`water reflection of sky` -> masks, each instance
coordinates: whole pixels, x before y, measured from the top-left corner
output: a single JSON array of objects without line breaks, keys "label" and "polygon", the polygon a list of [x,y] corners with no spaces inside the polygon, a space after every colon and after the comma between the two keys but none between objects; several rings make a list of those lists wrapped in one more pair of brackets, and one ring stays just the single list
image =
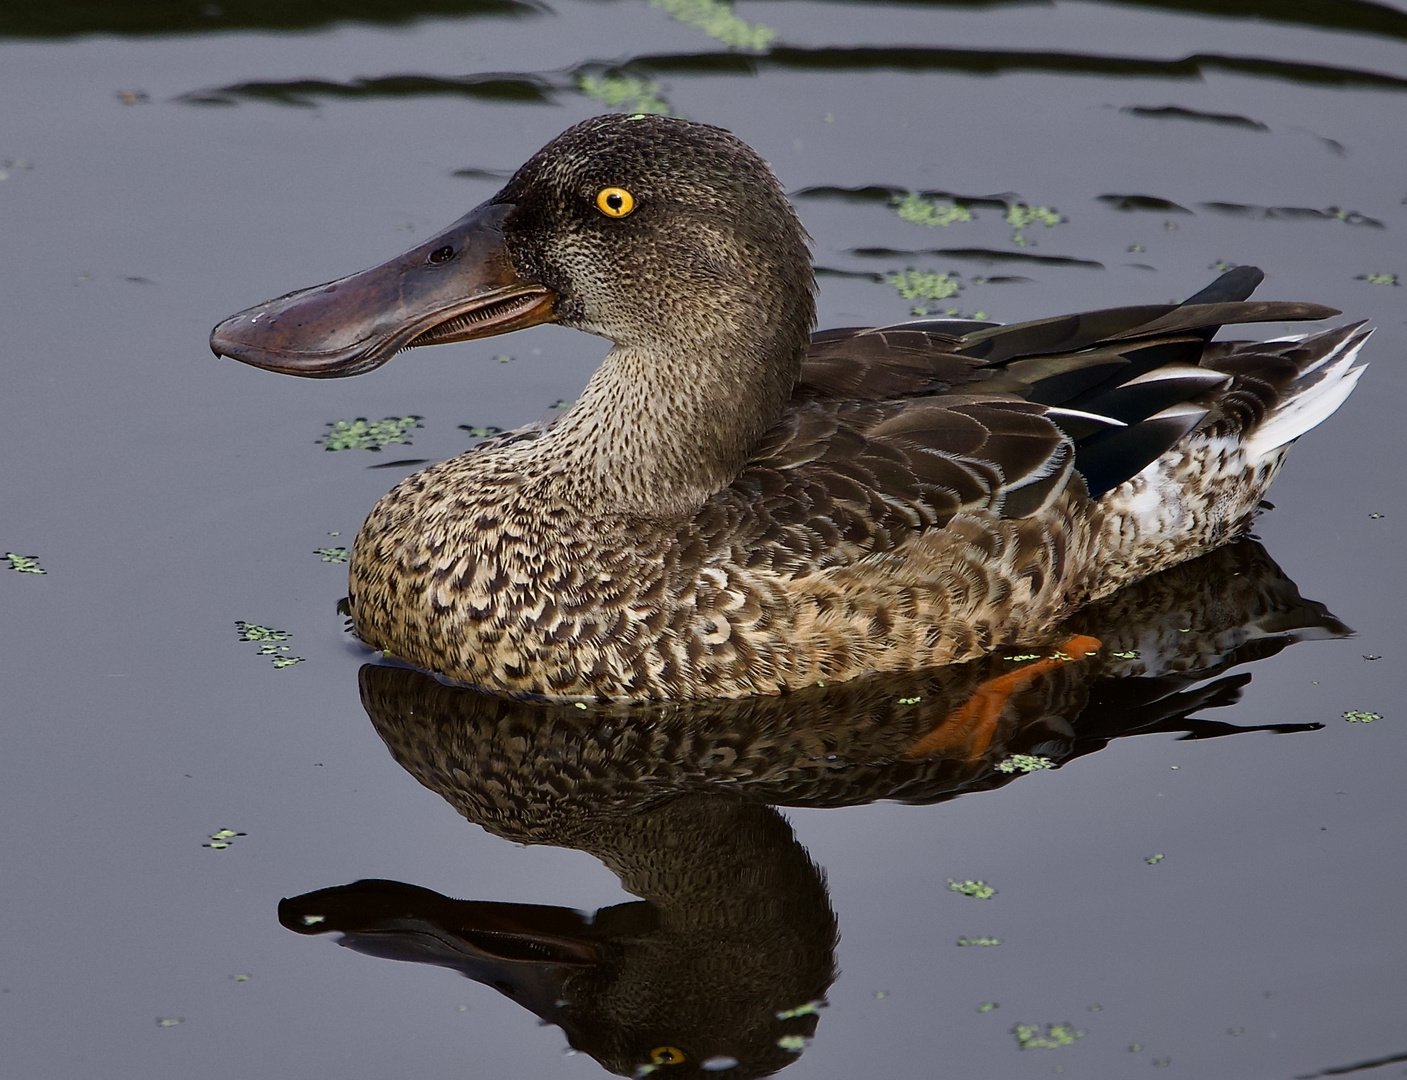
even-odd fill
[{"label": "water reflection of sky", "polygon": [[[377,262],[460,215],[497,185],[455,170],[505,171],[597,105],[572,89],[578,74],[627,64],[680,112],[734,129],[772,161],[788,190],[877,186],[1025,199],[1069,218],[1017,250],[998,211],[943,230],[904,223],[880,200],[798,199],[822,266],[821,325],[892,321],[912,306],[878,278],[907,268],[963,275],[959,306],[1005,320],[1190,294],[1222,259],[1266,267],[1266,297],[1324,301],[1378,324],[1361,392],[1296,450],[1257,531],[1298,586],[1358,630],[1356,639],[1306,642],[1258,661],[1238,704],[1192,715],[1248,728],[1324,723],[1322,731],[1179,740],[1173,731],[1117,740],[1045,772],[929,807],[882,801],[837,810],[782,798],[796,845],[825,872],[839,971],[811,1045],[786,1075],[1075,1073],[1119,1078],[1159,1062],[1200,1077],[1315,1074],[1404,1053],[1399,681],[1400,405],[1407,395],[1401,290],[1357,279],[1407,270],[1402,244],[1407,11],[1400,3],[1240,4],[1247,19],[1214,19],[1189,5],[740,3],[739,16],[777,28],[784,49],[745,63],[645,3],[565,0],[529,13],[401,21],[405,6],[366,5],[373,23],[328,23],[320,5],[85,5],[1,15],[0,251],[0,550],[37,556],[47,575],[0,572],[0,644],[5,750],[0,757],[0,904],[12,929],[0,941],[0,1022],[7,1070],[21,1076],[468,1075],[601,1076],[587,1055],[562,1061],[563,1034],[487,987],[415,964],[389,964],[292,935],[277,922],[279,900],[370,877],[404,882],[445,896],[593,911],[636,902],[584,847],[524,847],[473,827],[393,762],[361,704],[358,654],[339,632],[343,571],[312,552],[348,543],[365,510],[405,469],[365,466],[459,452],[468,426],[522,424],[575,395],[603,349],[560,329],[412,354],[359,381],[302,384],[211,360],[203,342],[213,321],[251,302]],[[410,446],[331,454],[315,443],[330,420],[423,415]],[[446,80],[496,73],[543,87],[543,104],[448,93]],[[299,664],[277,670],[234,630],[236,620],[284,630]],[[1020,1051],[1015,1026],[1067,1023],[1087,1034],[1068,1047]],[[426,94],[347,96],[348,86],[397,74],[441,80]],[[1383,225],[1215,210],[1211,203],[1357,212]],[[340,87],[285,106],[231,88],[309,81]],[[1126,111],[1169,107],[1256,120],[1265,130]],[[1163,198],[1194,212],[1119,211],[1108,195]],[[947,880],[989,880],[1000,892],[985,902],[948,891]],[[220,828],[239,833],[224,851],[201,847]],[[957,947],[957,938],[988,936],[1001,947]]]}]

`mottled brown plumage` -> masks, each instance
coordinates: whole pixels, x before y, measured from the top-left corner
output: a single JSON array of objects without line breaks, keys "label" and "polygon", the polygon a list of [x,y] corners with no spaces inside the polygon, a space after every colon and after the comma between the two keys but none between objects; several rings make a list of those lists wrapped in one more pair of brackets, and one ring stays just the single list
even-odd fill
[{"label": "mottled brown plumage", "polygon": [[[214,349],[265,367],[318,377],[374,367],[400,347],[493,333],[549,318],[608,338],[615,344],[577,403],[552,425],[516,432],[407,478],[374,507],[353,547],[350,599],[355,629],[371,645],[450,678],[512,695],[588,701],[739,697],[962,661],[1007,644],[1042,643],[1068,614],[1122,586],[1241,536],[1292,440],[1333,411],[1357,381],[1352,361],[1366,334],[1350,326],[1298,341],[1208,343],[1221,324],[1323,318],[1336,312],[1313,304],[1245,302],[1261,273],[1235,269],[1184,304],[1111,309],[1011,326],[943,321],[811,335],[813,283],[803,230],[768,167],[740,141],[717,129],[670,118],[609,116],[578,124],[535,155],[497,196],[442,235],[382,268],[261,305],[216,327]],[[454,306],[442,298],[457,260],[478,275]],[[631,192],[634,210],[614,218],[597,201],[611,187]],[[422,273],[435,303],[406,309]],[[364,295],[376,318],[394,308],[390,330],[356,306]]]}]

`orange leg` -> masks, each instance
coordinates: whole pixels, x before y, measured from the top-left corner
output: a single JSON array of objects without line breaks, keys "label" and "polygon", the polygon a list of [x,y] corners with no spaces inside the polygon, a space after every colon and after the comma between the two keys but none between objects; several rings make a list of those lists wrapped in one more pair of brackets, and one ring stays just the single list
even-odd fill
[{"label": "orange leg", "polygon": [[988,748],[1006,703],[1016,693],[1026,688],[1042,675],[1064,663],[1081,660],[1103,647],[1099,639],[1084,635],[1071,635],[1054,654],[983,682],[966,702],[932,729],[907,750],[904,756],[909,759],[931,756],[967,747],[969,764],[976,762]]}]

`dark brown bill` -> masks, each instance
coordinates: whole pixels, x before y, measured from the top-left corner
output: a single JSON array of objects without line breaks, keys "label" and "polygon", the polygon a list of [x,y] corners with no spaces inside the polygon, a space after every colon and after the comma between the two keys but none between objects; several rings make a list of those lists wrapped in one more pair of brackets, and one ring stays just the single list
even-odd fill
[{"label": "dark brown bill", "polygon": [[209,338],[213,353],[269,370],[312,378],[344,377],[373,370],[403,348],[491,336],[552,320],[555,296],[547,287],[517,277],[504,244],[502,224],[514,207],[504,204],[484,204],[429,241],[381,265],[326,284],[293,292],[240,312],[217,325]]}]

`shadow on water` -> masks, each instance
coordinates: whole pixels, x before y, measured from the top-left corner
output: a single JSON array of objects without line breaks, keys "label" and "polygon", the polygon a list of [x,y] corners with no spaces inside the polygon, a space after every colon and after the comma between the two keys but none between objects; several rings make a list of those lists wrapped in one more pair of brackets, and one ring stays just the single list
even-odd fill
[{"label": "shadow on water", "polygon": [[812,71],[832,74],[894,70],[921,73],[952,73],[988,76],[1023,72],[1066,75],[1201,80],[1211,73],[1226,72],[1309,85],[1407,91],[1407,78],[1364,69],[1269,58],[1200,53],[1174,59],[1032,50],[959,49],[940,47],[832,47],[804,48],[779,46],[762,55],[720,51],[643,55],[618,63],[591,61],[560,71],[539,73],[494,73],[447,76],[406,73],[340,81],[320,79],[254,80],[184,93],[177,100],[196,105],[231,105],[242,100],[309,107],[322,99],[348,100],[447,97],[532,103],[555,103],[558,95],[576,93],[584,79],[607,76],[708,75],[753,75],[768,71]]},{"label": "shadow on water", "polygon": [[415,670],[368,664],[359,673],[363,707],[398,764],[468,819],[505,840],[578,849],[599,858],[639,900],[587,914],[533,904],[455,900],[413,885],[376,879],[320,890],[282,901],[279,921],[298,934],[340,933],[340,944],[370,955],[447,967],[493,988],[565,1031],[572,1046],[618,1074],[640,1076],[669,1064],[669,1075],[761,1076],[790,1065],[819,1024],[817,1010],[834,978],[838,930],[824,878],[775,807],[840,807],[886,799],[926,805],[1005,785],[1029,771],[1056,767],[1126,736],[1164,731],[1199,740],[1254,731],[1304,732],[1317,723],[1242,727],[1193,717],[1195,712],[1234,704],[1252,675],[1230,670],[1272,656],[1295,642],[1350,633],[1323,605],[1303,598],[1258,543],[1244,541],[1168,571],[1084,611],[1065,625],[1073,641],[1095,636],[1103,645],[1082,660],[1062,653],[1000,656],[903,677],[821,686],[780,698],[594,709],[504,700],[445,685]]},{"label": "shadow on water", "polygon": [[211,33],[219,31],[310,31],[341,23],[401,25],[428,18],[461,18],[479,16],[529,16],[544,13],[546,5],[532,0],[293,0],[74,0],[58,4],[9,3],[0,10],[0,37],[59,38],[98,34],[143,36]]},{"label": "shadow on water", "polygon": [[[423,19],[483,16],[528,16],[545,13],[549,6],[541,0],[362,0],[283,2],[274,0],[70,0],[60,5],[9,4],[0,14],[0,36],[43,38],[59,38],[90,34],[148,35],[205,33],[215,31],[312,30],[339,23],[400,25]],[[1407,14],[1372,0],[1100,0],[1112,6],[1277,23],[1407,39]],[[939,8],[972,8],[1053,6],[1053,0],[887,0],[890,4]]]}]

